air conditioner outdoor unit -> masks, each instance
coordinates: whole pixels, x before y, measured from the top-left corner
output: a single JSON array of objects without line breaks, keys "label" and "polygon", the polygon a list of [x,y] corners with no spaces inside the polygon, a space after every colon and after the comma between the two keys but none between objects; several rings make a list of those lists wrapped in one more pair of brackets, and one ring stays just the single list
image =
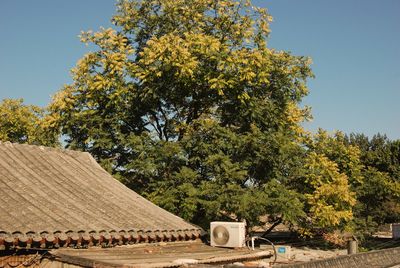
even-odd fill
[{"label": "air conditioner outdoor unit", "polygon": [[245,223],[241,222],[211,222],[210,225],[211,246],[218,247],[224,247],[237,248],[245,246]]}]

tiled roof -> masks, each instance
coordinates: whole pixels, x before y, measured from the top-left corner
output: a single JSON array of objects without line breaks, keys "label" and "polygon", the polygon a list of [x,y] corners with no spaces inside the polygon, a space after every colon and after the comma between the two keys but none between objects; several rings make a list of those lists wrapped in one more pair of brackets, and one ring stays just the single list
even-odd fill
[{"label": "tiled roof", "polygon": [[81,152],[29,145],[7,143],[0,143],[0,250],[18,246],[27,247],[52,247],[65,246],[84,247],[92,245],[109,245],[141,242],[187,240],[198,238],[201,231],[199,227],[189,224],[182,219],[160,208],[131,190],[115,179],[103,169],[98,164],[90,154]]},{"label": "tiled roof", "polygon": [[[272,250],[251,250],[246,247],[237,249],[212,247],[199,242],[194,242],[190,243],[187,242],[183,243],[162,243],[147,245],[143,244],[141,245],[125,246],[105,249],[101,248],[92,248],[84,250],[65,249],[63,248],[49,251],[49,263],[42,259],[42,267],[52,267],[51,264],[55,267],[60,267],[59,263],[69,264],[84,267],[103,267],[126,268],[130,267],[141,268],[172,267],[221,267],[225,264],[241,261],[248,261],[268,258],[272,256]],[[234,267],[240,267],[240,265],[231,265]]]}]

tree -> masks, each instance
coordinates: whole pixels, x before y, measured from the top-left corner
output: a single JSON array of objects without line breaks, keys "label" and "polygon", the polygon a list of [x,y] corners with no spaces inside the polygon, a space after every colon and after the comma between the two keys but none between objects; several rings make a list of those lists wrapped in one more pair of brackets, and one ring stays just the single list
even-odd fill
[{"label": "tree", "polygon": [[[349,226],[357,233],[362,236],[369,234],[373,234],[379,226],[386,223],[395,222],[400,219],[400,191],[400,186],[397,175],[399,154],[398,145],[398,141],[390,141],[386,136],[378,134],[374,136],[370,139],[366,136],[362,134],[351,134],[347,136],[340,132],[336,132],[331,136],[325,131],[319,130],[312,141],[309,141],[307,146],[309,150],[317,153],[325,157],[336,165],[336,171],[342,173],[348,177],[349,189],[355,199],[356,202],[352,204],[351,211],[353,215],[352,222],[348,221]],[[323,163],[323,161],[319,160],[315,163]]]},{"label": "tree", "polygon": [[[250,225],[259,224],[261,215],[269,215],[269,221],[304,225],[311,214],[318,215],[316,207],[326,206],[343,215],[317,223],[317,215],[313,222],[325,227],[334,226],[351,217],[347,207],[352,204],[352,196],[347,190],[347,175],[329,163],[304,170],[305,161],[312,160],[303,141],[309,135],[301,128],[301,123],[310,117],[308,107],[300,107],[299,103],[308,92],[305,81],[312,76],[309,58],[271,49],[266,46],[271,17],[265,10],[251,5],[250,1],[216,0],[149,0],[145,1],[119,1],[114,19],[115,29],[102,29],[97,32],[82,32],[82,41],[96,45],[98,50],[85,55],[72,71],[73,83],[64,87],[55,97],[51,105],[51,124],[64,135],[68,147],[90,152],[102,165],[127,185],[162,206],[195,223],[206,225],[209,220],[224,219],[247,220]],[[348,199],[338,200],[325,193],[325,185],[332,186],[340,184]],[[325,177],[327,171],[329,177],[316,184],[309,179],[312,173]],[[300,187],[302,178],[310,183],[307,189]],[[319,194],[318,199],[307,195]]]},{"label": "tree", "polygon": [[357,195],[358,202],[354,210],[359,231],[365,234],[373,234],[381,224],[396,222],[400,220],[400,170],[399,166],[400,160],[400,141],[391,141],[384,135],[377,134],[370,139],[366,136],[362,134],[354,134],[354,133],[345,138],[350,146],[357,146],[360,150],[360,160],[363,166],[362,173],[363,178],[363,183],[355,188]]},{"label": "tree", "polygon": [[346,229],[350,231],[353,218],[353,208],[356,203],[356,195],[354,187],[361,184],[363,179],[361,174],[362,166],[359,159],[359,149],[355,146],[349,146],[345,141],[345,137],[340,131],[330,135],[325,131],[320,128],[315,135],[310,134],[305,136],[303,142],[306,149],[304,156],[301,160],[302,167],[297,175],[292,181],[292,185],[297,191],[305,196],[305,211],[307,215],[307,220],[300,225],[302,233],[306,235],[316,233],[329,233],[338,229],[342,230]]},{"label": "tree", "polygon": [[369,166],[376,168],[379,172],[386,172],[393,178],[400,181],[400,140],[391,141],[385,135],[379,134],[375,135],[370,139],[366,136],[362,134],[358,134],[352,133],[347,139],[349,144],[360,147],[361,153],[361,159],[364,165]]},{"label": "tree", "polygon": [[0,141],[8,141],[18,143],[26,143],[39,145],[54,146],[58,144],[58,134],[50,130],[50,127],[45,119],[45,111],[39,107],[32,105],[23,105],[23,99],[4,99],[0,104]]}]

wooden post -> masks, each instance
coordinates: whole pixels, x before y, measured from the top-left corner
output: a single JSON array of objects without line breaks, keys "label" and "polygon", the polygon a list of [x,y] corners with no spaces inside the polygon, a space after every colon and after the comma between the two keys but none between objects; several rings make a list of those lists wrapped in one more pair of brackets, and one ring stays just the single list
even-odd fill
[{"label": "wooden post", "polygon": [[355,239],[350,239],[349,241],[348,239],[347,246],[347,251],[348,255],[352,254],[356,254],[358,251],[358,241]]}]

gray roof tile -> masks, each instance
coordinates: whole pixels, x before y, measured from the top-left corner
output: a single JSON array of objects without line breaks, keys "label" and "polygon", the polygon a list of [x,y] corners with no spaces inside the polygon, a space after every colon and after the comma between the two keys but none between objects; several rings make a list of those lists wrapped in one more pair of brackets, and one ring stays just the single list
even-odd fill
[{"label": "gray roof tile", "polygon": [[89,153],[30,145],[6,143],[0,143],[0,249],[19,245],[22,241],[28,247],[36,244],[42,247],[55,246],[76,246],[102,244],[126,243],[156,240],[182,240],[193,239],[199,236],[202,231],[199,227],[193,225],[155,205],[128,188],[115,179],[98,164]]}]

